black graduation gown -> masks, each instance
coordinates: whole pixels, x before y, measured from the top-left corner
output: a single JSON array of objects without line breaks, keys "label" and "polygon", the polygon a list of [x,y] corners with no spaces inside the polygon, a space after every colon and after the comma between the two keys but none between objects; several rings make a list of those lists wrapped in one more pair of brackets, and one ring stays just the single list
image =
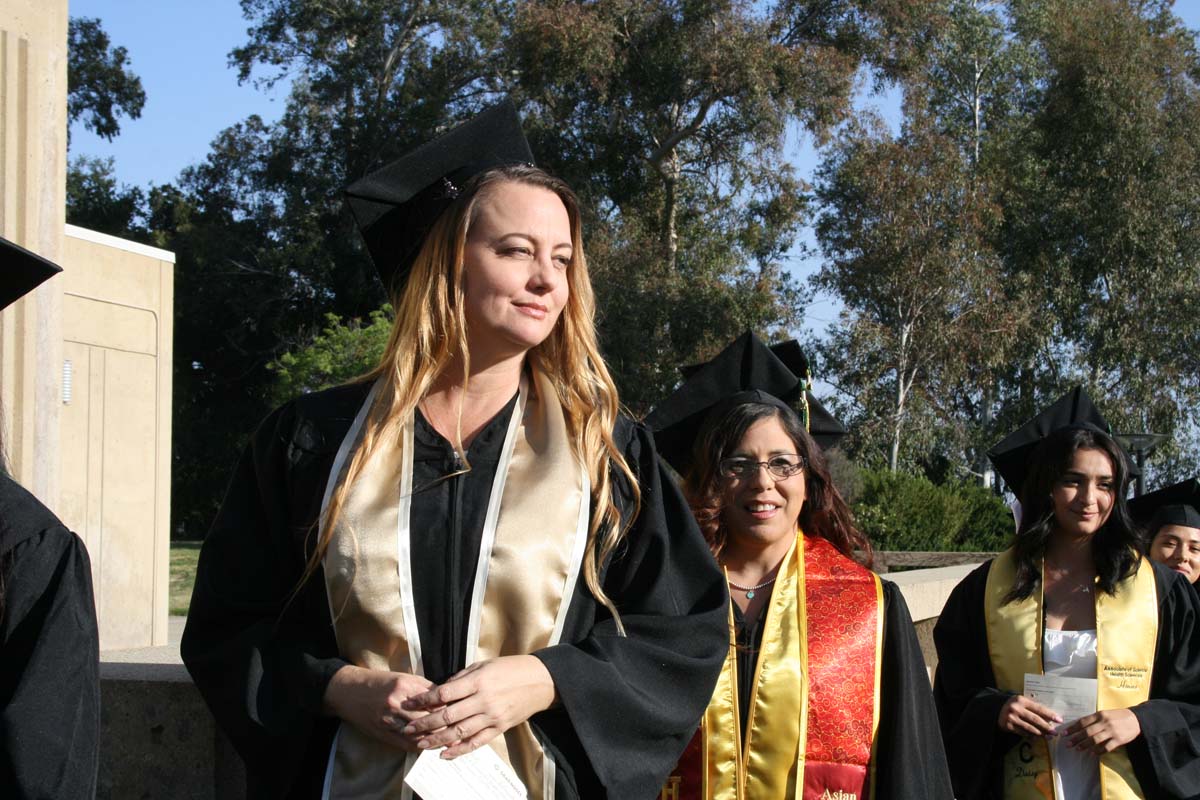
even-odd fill
[{"label": "black graduation gown", "polygon": [[100,707],[98,634],[89,559],[81,540],[26,490],[0,472],[0,578],[3,582],[3,610],[0,614],[0,797],[22,799],[94,798],[98,765]]},{"label": "black graduation gown", "polygon": [[[306,396],[281,407],[263,422],[240,460],[221,509],[203,545],[182,650],[183,659],[219,723],[246,762],[251,798],[318,797],[336,721],[321,714],[322,695],[332,674],[343,665],[334,639],[322,573],[318,572],[288,601],[300,580],[334,456],[369,388],[358,384]],[[558,798],[653,798],[691,735],[709,699],[727,647],[725,585],[681,495],[665,475],[646,430],[622,418],[613,434],[639,480],[642,506],[625,545],[602,574],[603,586],[620,610],[628,637],[617,637],[615,623],[580,581],[570,604],[561,644],[536,652],[555,680],[560,705],[530,719],[537,737],[558,761]],[[414,595],[427,677],[439,682],[463,667],[465,620],[479,551],[483,517],[512,403],[478,435],[468,452],[472,472],[437,481],[456,467],[451,447],[419,417],[415,437],[412,518]],[[624,509],[630,509],[628,486],[618,493]]]},{"label": "black graduation gown", "polygon": [[[969,574],[950,594],[934,632],[939,658],[935,687],[935,696],[956,795],[961,800],[1002,797],[1001,774],[1004,754],[1021,740],[1019,736],[1000,730],[997,723],[1002,706],[1012,695],[996,688],[987,645],[984,598],[990,560]],[[1131,708],[1140,723],[1141,735],[1126,747],[1139,782],[1148,800],[1163,798],[1188,798],[1200,795],[1200,705],[1200,648],[1200,602],[1182,575],[1154,563],[1159,607],[1159,624],[1149,700]]]},{"label": "black graduation gown", "polygon": [[[897,585],[883,579],[884,627],[881,667],[880,717],[875,748],[875,799],[882,800],[951,800],[953,796],[926,667],[907,605]],[[743,737],[752,697],[757,653],[761,645],[764,613],[748,625],[735,605],[734,610],[738,639],[738,697]]]}]

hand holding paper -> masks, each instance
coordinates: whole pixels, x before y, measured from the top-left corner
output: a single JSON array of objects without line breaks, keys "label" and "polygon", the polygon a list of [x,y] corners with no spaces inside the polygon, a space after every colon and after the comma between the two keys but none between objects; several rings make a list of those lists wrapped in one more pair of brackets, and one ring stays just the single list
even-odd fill
[{"label": "hand holding paper", "polygon": [[1027,673],[1024,679],[1024,695],[1050,709],[1060,717],[1062,722],[1054,731],[1061,732],[1065,726],[1081,718],[1095,713],[1097,704],[1097,679],[1052,676]]}]

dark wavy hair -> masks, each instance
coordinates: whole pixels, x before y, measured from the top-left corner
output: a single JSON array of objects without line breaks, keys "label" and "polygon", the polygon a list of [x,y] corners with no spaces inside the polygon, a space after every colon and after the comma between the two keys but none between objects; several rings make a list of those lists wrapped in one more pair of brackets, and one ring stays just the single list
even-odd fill
[{"label": "dark wavy hair", "polygon": [[1041,562],[1048,542],[1057,527],[1051,493],[1055,485],[1070,467],[1076,452],[1086,449],[1099,450],[1108,456],[1114,471],[1114,500],[1108,519],[1091,538],[1091,551],[1101,590],[1111,595],[1115,593],[1118,582],[1134,572],[1140,559],[1142,544],[1139,530],[1129,513],[1125,497],[1130,470],[1123,451],[1109,435],[1091,427],[1071,426],[1054,431],[1040,443],[1031,456],[1032,467],[1023,484],[1021,495],[1022,518],[1013,547],[1017,565],[1016,581],[1003,602],[1012,602],[1028,598],[1041,583]]},{"label": "dark wavy hair", "polygon": [[719,462],[735,450],[749,429],[760,420],[775,418],[779,421],[805,463],[806,498],[799,516],[799,524],[804,533],[826,539],[841,553],[869,567],[873,564],[872,548],[868,539],[856,526],[849,508],[832,482],[824,455],[794,412],[767,403],[749,402],[736,405],[707,419],[695,441],[691,466],[684,480],[684,491],[712,552],[718,556],[727,542],[727,533],[722,522],[722,480],[718,470]]}]

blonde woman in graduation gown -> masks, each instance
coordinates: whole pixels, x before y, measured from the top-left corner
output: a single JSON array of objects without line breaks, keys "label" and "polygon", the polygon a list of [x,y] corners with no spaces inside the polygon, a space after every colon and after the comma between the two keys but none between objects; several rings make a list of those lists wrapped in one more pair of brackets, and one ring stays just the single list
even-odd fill
[{"label": "blonde woman in graduation gown", "polygon": [[350,187],[348,199],[375,263],[393,294],[397,320],[381,364],[361,382],[299,398],[270,415],[253,436],[202,551],[183,649],[184,659],[213,712],[246,763],[251,797],[410,798],[402,777],[422,750],[445,747],[444,758],[489,746],[511,765],[531,798],[653,798],[703,710],[723,657],[725,590],[679,492],[665,479],[648,433],[619,414],[615,389],[598,352],[577,201],[566,186],[533,166],[513,108],[504,103]]}]

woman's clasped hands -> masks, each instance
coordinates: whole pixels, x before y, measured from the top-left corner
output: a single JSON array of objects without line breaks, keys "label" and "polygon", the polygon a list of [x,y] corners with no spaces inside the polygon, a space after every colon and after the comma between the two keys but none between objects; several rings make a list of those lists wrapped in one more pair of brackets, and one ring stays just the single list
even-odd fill
[{"label": "woman's clasped hands", "polygon": [[411,710],[404,705],[408,699],[428,691],[433,685],[428,679],[412,674],[370,669],[349,665],[338,670],[329,682],[324,695],[324,705],[327,712],[347,722],[378,741],[409,752],[418,750],[416,737],[403,733],[403,729],[412,721],[429,713],[423,710]]},{"label": "woman's clasped hands", "polygon": [[471,665],[438,686],[418,675],[345,666],[331,680],[325,694],[326,710],[380,741],[408,752],[445,747],[444,758],[452,758],[470,752],[554,704],[556,696],[553,680],[543,663],[532,655],[499,657]]},{"label": "woman's clasped hands", "polygon": [[446,747],[443,758],[453,758],[474,750],[554,704],[557,698],[553,681],[542,660],[530,655],[494,658],[471,665],[442,684],[410,698],[403,704],[406,711],[414,716],[402,733],[415,738],[419,749]]}]

